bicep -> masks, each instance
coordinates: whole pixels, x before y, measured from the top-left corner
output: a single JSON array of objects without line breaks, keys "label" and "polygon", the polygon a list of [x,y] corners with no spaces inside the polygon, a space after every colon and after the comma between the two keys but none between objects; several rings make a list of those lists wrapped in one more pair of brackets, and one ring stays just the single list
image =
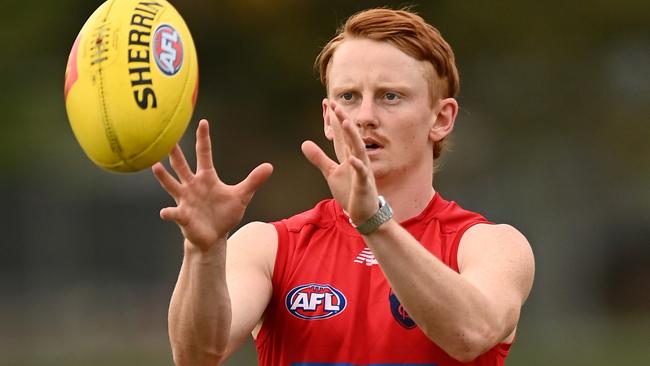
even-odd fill
[{"label": "bicep", "polygon": [[226,276],[231,303],[232,319],[229,343],[226,352],[228,356],[238,349],[259,322],[271,298],[272,292],[272,276],[277,248],[277,234],[273,225],[259,222],[253,222],[243,227],[228,240],[226,267]]},{"label": "bicep", "polygon": [[499,225],[479,224],[472,227],[463,235],[458,251],[459,273],[482,293],[490,304],[495,316],[509,328],[514,328],[518,320],[520,310],[531,289],[534,275],[534,262],[532,250],[526,238],[514,228],[508,225]]}]

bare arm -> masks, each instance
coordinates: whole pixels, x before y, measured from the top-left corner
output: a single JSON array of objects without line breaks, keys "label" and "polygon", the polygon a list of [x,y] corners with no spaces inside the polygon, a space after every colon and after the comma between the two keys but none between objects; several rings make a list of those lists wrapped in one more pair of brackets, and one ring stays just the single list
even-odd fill
[{"label": "bare arm", "polygon": [[[235,329],[238,335],[245,326],[241,324],[255,323],[258,319],[248,320],[231,309],[241,300],[241,288],[254,282],[263,291],[269,291],[270,281],[254,281],[268,271],[260,261],[252,260],[249,266],[241,266],[238,270],[229,271],[227,262],[228,234],[240,221],[247,206],[256,190],[270,175],[272,171],[270,164],[263,164],[254,169],[245,180],[236,185],[226,185],[219,178],[213,165],[207,120],[199,123],[196,142],[197,164],[196,173],[192,172],[179,147],[175,147],[170,156],[170,163],[179,179],[175,179],[160,163],[153,166],[154,174],[164,189],[176,200],[176,206],[162,209],[160,215],[162,219],[177,222],[184,236],[184,259],[169,309],[169,330],[174,360],[177,365],[213,365],[223,360],[232,342],[231,330]],[[256,233],[267,235],[257,239],[262,245],[271,246],[273,238],[269,234],[269,225],[259,224],[240,231],[253,233],[249,236],[238,235],[248,240],[232,239],[235,254],[248,247],[237,242],[249,244]],[[238,279],[232,283],[233,291],[229,291],[231,284],[228,277],[230,272]],[[257,304],[263,309],[267,304]],[[248,316],[256,317],[254,311]]]},{"label": "bare arm", "polygon": [[[427,336],[453,357],[461,361],[470,361],[498,343],[512,339],[519,316],[520,309],[531,288],[534,271],[533,255],[527,240],[512,227],[505,225],[477,225],[469,229],[461,240],[458,256],[460,274],[452,270],[430,253],[414,238],[394,220],[389,220],[376,231],[364,238],[405,309]],[[377,212],[378,205],[376,185],[364,144],[356,127],[334,103],[330,102],[332,112],[327,115],[331,124],[342,130],[346,146],[346,156],[339,164],[329,159],[321,149],[311,142],[303,143],[303,152],[310,162],[322,172],[334,197],[344,208],[354,223],[362,223]]]},{"label": "bare arm", "polygon": [[224,359],[228,358],[252,334],[256,336],[263,319],[263,314],[272,296],[272,277],[277,249],[277,234],[273,225],[259,222],[253,222],[243,227],[228,240],[228,252],[226,268],[227,283],[232,305],[232,320],[229,340]]},{"label": "bare arm", "polygon": [[229,239],[227,245],[216,245],[207,252],[198,251],[189,242],[185,242],[185,255],[179,276],[169,309],[169,333],[176,364],[180,365],[187,364],[196,365],[205,363],[214,365],[225,360],[240,347],[256,326],[260,325],[262,316],[272,294],[272,286],[271,281],[277,246],[277,236],[273,225],[258,222],[254,222],[244,226]]},{"label": "bare arm", "polygon": [[458,254],[460,274],[452,270],[430,253],[395,221],[391,220],[365,238],[402,304],[426,335],[453,357],[461,361],[469,361],[484,353],[498,343],[512,341],[521,308],[531,288],[534,270],[533,256],[529,244],[519,232],[507,225],[475,225],[463,236]]},{"label": "bare arm", "polygon": [[200,365],[206,364],[216,365],[224,356],[225,348],[228,342],[231,319],[231,302],[226,282],[225,265],[226,245],[224,241],[218,242],[207,251],[203,252],[195,248],[193,244],[186,240],[184,244],[184,258],[176,285],[171,300],[168,314],[169,334],[175,365],[195,364]]}]

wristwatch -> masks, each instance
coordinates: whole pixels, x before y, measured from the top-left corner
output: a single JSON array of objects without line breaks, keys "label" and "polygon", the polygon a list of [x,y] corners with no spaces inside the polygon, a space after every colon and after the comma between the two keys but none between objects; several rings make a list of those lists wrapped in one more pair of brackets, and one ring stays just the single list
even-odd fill
[{"label": "wristwatch", "polygon": [[371,217],[366,221],[360,225],[354,225],[350,219],[350,222],[356,229],[360,234],[364,235],[368,235],[375,231],[381,225],[393,217],[393,212],[391,208],[382,195],[378,196],[379,202],[379,208],[377,212]]}]

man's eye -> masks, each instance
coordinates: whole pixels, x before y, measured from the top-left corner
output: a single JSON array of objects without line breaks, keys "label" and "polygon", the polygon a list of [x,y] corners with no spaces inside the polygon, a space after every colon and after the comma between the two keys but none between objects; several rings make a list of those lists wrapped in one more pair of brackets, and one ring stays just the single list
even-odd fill
[{"label": "man's eye", "polygon": [[394,101],[400,98],[399,97],[396,93],[395,93],[389,92],[385,94],[385,98],[390,101]]},{"label": "man's eye", "polygon": [[352,100],[353,96],[354,95],[350,92],[346,92],[346,93],[341,94],[341,99],[348,101]]}]

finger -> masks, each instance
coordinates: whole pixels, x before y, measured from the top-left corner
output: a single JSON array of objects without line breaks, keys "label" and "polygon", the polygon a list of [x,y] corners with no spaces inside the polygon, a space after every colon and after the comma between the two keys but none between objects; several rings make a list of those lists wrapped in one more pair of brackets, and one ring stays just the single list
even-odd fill
[{"label": "finger", "polygon": [[360,135],[358,128],[347,119],[343,121],[342,126],[344,138],[347,146],[348,146],[352,155],[356,157],[362,161],[368,163],[369,161],[365,147],[365,145]]},{"label": "finger", "polygon": [[160,210],[160,216],[162,220],[174,222],[181,226],[186,226],[188,222],[186,215],[184,215],[183,211],[178,207],[166,207]]},{"label": "finger", "polygon": [[336,168],[338,164],[328,157],[318,145],[311,141],[305,141],[301,146],[301,150],[309,162],[321,171],[321,172],[326,179],[329,177],[331,171]]},{"label": "finger", "polygon": [[268,163],[263,163],[256,167],[243,181],[239,183],[236,187],[242,194],[244,198],[244,203],[247,205],[250,201],[255,193],[264,182],[266,182],[271,175],[273,171],[273,166]]},{"label": "finger", "polygon": [[326,99],[325,104],[327,108],[326,107],[326,111],[329,119],[330,117],[331,119],[331,115],[335,114],[335,109],[337,106],[336,102],[335,102],[331,99]]},{"label": "finger", "polygon": [[152,170],[154,175],[164,190],[172,196],[176,201],[180,196],[181,190],[181,186],[179,182],[169,173],[162,163],[159,162],[153,165]]},{"label": "finger", "polygon": [[347,116],[344,111],[340,108],[336,102],[330,100],[329,105],[331,113],[329,113],[329,118],[330,124],[337,125],[338,125],[339,128],[341,124],[347,117]]},{"label": "finger", "polygon": [[329,101],[328,99],[328,104],[331,110],[336,113],[336,110],[339,109],[340,109],[340,107],[336,101],[330,99]]},{"label": "finger", "polygon": [[170,163],[172,167],[180,179],[181,182],[186,182],[192,179],[193,174],[185,158],[179,145],[177,144],[172,150],[170,154]]},{"label": "finger", "polygon": [[331,101],[330,106],[333,112],[334,112],[333,115],[339,124],[340,124],[344,121],[350,119],[344,109],[339,106],[336,102],[332,102]]},{"label": "finger", "polygon": [[211,141],[209,131],[209,125],[207,120],[203,119],[199,123],[196,134],[196,145],[197,167],[197,172],[201,170],[210,170],[214,169],[212,157]]},{"label": "finger", "polygon": [[349,159],[350,164],[353,168],[356,174],[354,174],[356,182],[361,185],[365,185],[368,182],[370,174],[370,170],[368,166],[361,160],[351,155]]},{"label": "finger", "polygon": [[[347,145],[351,145],[346,136],[347,132],[344,130],[343,125],[345,124],[349,124],[354,126],[351,121],[344,109],[339,106],[336,102],[331,102],[332,111],[333,111],[330,123],[337,123],[339,128],[343,131],[343,142]],[[350,153],[350,150],[344,148],[344,158],[347,159]]]}]

